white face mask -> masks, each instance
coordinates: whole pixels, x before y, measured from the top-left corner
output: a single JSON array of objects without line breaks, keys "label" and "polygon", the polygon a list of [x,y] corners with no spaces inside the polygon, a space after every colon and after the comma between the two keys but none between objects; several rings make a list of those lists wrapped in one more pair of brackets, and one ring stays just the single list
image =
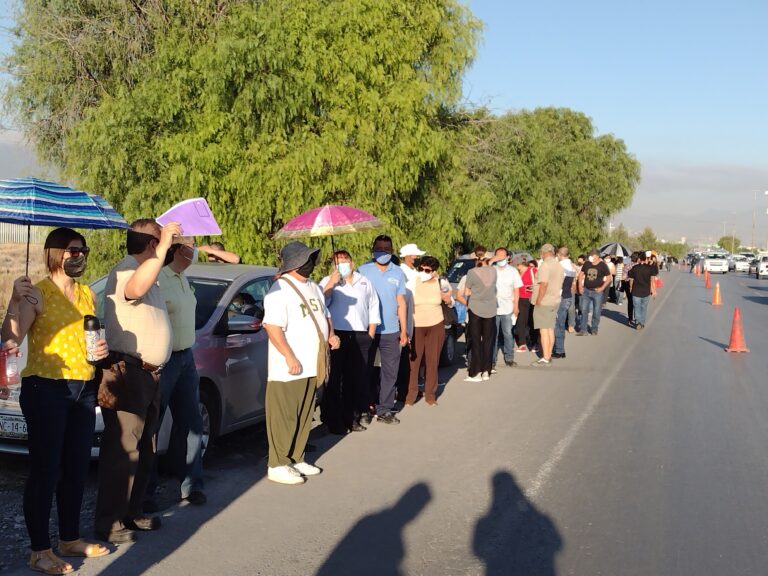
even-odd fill
[{"label": "white face mask", "polygon": [[432,274],[427,272],[420,272],[419,271],[418,276],[422,282],[426,282],[432,279]]},{"label": "white face mask", "polygon": [[495,265],[498,267],[506,267],[508,263],[506,259],[496,262]]},{"label": "white face mask", "polygon": [[348,262],[339,262],[337,266],[338,271],[341,276],[344,277],[348,276],[351,272],[351,264]]}]

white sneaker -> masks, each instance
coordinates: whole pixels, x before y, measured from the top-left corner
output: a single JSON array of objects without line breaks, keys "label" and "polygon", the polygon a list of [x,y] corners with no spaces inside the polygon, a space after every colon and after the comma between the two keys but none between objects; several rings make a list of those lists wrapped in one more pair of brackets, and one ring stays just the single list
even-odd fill
[{"label": "white sneaker", "polygon": [[478,374],[475,376],[469,376],[464,379],[465,382],[480,382],[483,380],[482,375]]},{"label": "white sneaker", "polygon": [[497,372],[498,371],[494,368],[492,368],[490,372],[490,374],[496,374]]},{"label": "white sneaker", "polygon": [[268,479],[274,482],[284,484],[293,485],[302,484],[307,481],[301,474],[301,473],[288,465],[282,465],[284,466],[268,467]]},{"label": "white sneaker", "polygon": [[301,462],[291,465],[292,469],[304,476],[314,476],[319,475],[322,471],[322,469],[306,462]]},{"label": "white sneaker", "polygon": [[486,381],[490,380],[490,376],[488,372],[483,372],[481,375],[481,379],[482,381]]}]

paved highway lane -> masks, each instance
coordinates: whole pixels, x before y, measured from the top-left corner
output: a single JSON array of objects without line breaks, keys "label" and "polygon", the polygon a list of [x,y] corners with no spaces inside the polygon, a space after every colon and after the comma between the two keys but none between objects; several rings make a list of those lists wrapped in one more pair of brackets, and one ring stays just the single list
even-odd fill
[{"label": "paved highway lane", "polygon": [[[664,275],[666,286],[650,309],[650,320],[644,332],[631,331],[622,320],[626,307],[608,306],[597,337],[566,338],[567,358],[545,369],[522,367],[532,360],[532,354],[518,354],[521,368],[501,370],[487,383],[464,383],[462,369],[447,383],[435,409],[420,403],[402,412],[400,427],[375,424],[368,431],[336,441],[334,437],[316,438],[323,474],[300,487],[279,486],[264,480],[265,461],[244,461],[239,467],[208,471],[209,504],[203,508],[173,507],[165,513],[164,528],[109,557],[86,562],[81,574],[132,574],[394,575],[643,575],[764,574],[768,508],[764,494],[768,485],[768,394],[765,381],[768,283],[733,275],[720,278],[725,306],[715,308],[701,278],[675,271]],[[725,353],[734,305],[741,305],[750,355]]]}]

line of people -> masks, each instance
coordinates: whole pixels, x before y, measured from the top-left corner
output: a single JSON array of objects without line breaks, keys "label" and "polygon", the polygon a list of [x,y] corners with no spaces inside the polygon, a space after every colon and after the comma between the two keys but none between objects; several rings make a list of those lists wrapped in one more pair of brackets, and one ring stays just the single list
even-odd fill
[{"label": "line of people", "polygon": [[[197,506],[206,503],[202,474],[202,419],[199,409],[199,379],[192,354],[196,300],[183,271],[198,257],[193,238],[183,238],[179,224],[171,223],[162,228],[151,218],[134,221],[126,235],[126,256],[111,269],[106,282],[104,315],[106,334],[91,351],[98,361],[88,361],[84,319],[96,315],[96,301],[91,288],[77,281],[85,272],[89,250],[84,236],[68,228],[57,228],[47,236],[43,250],[48,275],[34,286],[27,276],[16,279],[2,326],[3,347],[7,354],[19,354],[19,343],[28,340],[28,359],[22,374],[20,404],[27,426],[30,471],[24,491],[24,516],[31,543],[30,568],[49,574],[67,574],[74,570],[67,557],[99,557],[111,551],[98,541],[116,544],[135,541],[137,531],[151,531],[160,528],[160,517],[149,515],[149,510],[158,510],[152,494],[157,484],[156,437],[165,409],[171,410],[183,460],[174,468],[180,484],[179,498]],[[100,446],[94,541],[81,538],[80,513],[91,450],[94,444],[95,408],[98,402],[105,425]],[[48,525],[54,492],[58,511],[58,554],[53,552]],[[210,250],[226,257],[230,254],[214,247]]]}]

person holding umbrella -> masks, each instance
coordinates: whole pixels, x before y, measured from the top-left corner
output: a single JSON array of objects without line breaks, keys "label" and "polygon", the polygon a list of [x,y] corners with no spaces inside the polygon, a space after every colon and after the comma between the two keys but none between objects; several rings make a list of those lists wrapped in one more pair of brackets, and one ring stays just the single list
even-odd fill
[{"label": "person holding umbrella", "polygon": [[[98,557],[109,553],[107,547],[80,539],[80,513],[94,433],[96,396],[95,368],[86,358],[84,316],[95,315],[95,298],[90,288],[75,281],[85,272],[89,250],[83,236],[70,228],[57,228],[47,236],[44,246],[47,277],[33,286],[27,276],[16,279],[2,329],[2,336],[8,352],[14,353],[16,345],[27,337],[29,342],[29,359],[22,375],[20,405],[27,424],[30,472],[24,490],[24,516],[31,542],[30,569],[51,574],[65,574],[73,571],[73,567],[52,552],[49,525],[52,497],[56,493],[59,530],[59,555],[66,557]],[[95,357],[102,358],[108,354],[107,342],[101,338],[96,344]]]}]

